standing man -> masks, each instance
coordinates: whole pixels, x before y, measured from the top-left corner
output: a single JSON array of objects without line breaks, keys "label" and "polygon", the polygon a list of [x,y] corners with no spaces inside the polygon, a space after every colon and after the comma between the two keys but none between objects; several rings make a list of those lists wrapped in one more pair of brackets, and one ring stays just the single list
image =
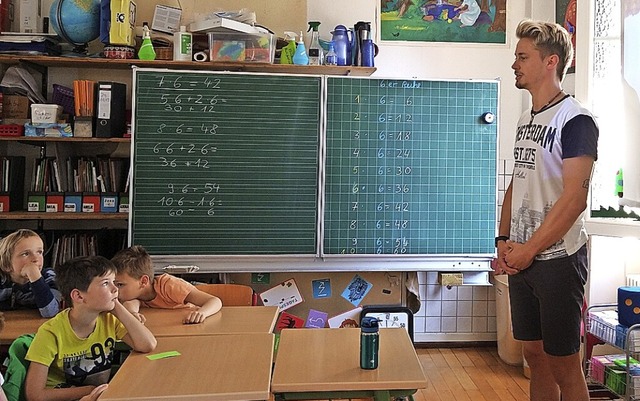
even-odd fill
[{"label": "standing man", "polygon": [[523,113],[518,122],[514,150],[515,165],[512,180],[505,194],[496,244],[498,257],[497,273],[508,273],[514,338],[523,341],[524,355],[531,369],[530,396],[532,401],[558,401],[562,393],[562,401],[587,401],[589,397],[579,355],[581,314],[588,271],[587,236],[584,225],[584,216],[592,171],[597,155],[598,128],[592,115],[573,98],[562,90],[561,83],[573,56],[571,40],[566,30],[556,23],[525,20],[518,25],[516,33],[518,40],[513,66],[516,87],[528,91],[532,98],[532,108]]}]

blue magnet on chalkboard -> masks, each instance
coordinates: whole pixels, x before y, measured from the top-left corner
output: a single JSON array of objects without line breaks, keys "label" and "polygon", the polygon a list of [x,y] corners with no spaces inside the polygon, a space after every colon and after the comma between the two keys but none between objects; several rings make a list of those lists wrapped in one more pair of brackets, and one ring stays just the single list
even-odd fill
[{"label": "blue magnet on chalkboard", "polygon": [[487,112],[482,115],[482,119],[485,123],[490,124],[494,123],[495,119],[495,115],[494,114],[490,112]]}]

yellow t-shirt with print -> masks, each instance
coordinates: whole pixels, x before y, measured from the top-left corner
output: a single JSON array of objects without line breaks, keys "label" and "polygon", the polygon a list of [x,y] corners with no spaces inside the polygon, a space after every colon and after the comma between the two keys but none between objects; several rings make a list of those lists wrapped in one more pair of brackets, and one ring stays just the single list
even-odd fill
[{"label": "yellow t-shirt with print", "polygon": [[79,338],[73,330],[69,320],[69,309],[65,309],[46,322],[39,328],[26,356],[27,360],[49,366],[47,381],[47,387],[59,387],[107,384],[109,378],[113,357],[112,349],[116,341],[121,340],[127,333],[126,327],[111,313],[101,313],[97,319],[94,331],[86,338]]}]

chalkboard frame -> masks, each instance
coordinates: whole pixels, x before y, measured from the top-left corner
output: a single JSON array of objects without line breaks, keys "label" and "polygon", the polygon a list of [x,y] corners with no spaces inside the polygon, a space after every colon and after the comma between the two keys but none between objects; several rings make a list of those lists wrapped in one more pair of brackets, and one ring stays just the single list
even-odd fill
[{"label": "chalkboard frame", "polygon": [[[327,76],[321,76],[321,100],[319,105],[321,122],[319,152],[318,187],[317,242],[315,254],[240,255],[187,254],[167,255],[153,255],[156,265],[172,264],[187,265],[191,264],[199,266],[205,270],[228,271],[302,271],[310,270],[317,271],[387,270],[422,271],[430,269],[460,271],[468,270],[473,271],[490,269],[489,262],[495,256],[494,252],[471,254],[411,254],[407,255],[339,254],[328,254],[323,251],[324,231],[326,155],[327,101]],[[151,68],[135,68],[140,71],[195,73],[190,70],[170,70]],[[254,75],[292,75],[284,74],[236,73],[208,71],[200,71],[198,73]],[[130,210],[129,243],[132,241],[134,229]],[[404,80],[409,81],[468,82],[468,80]],[[355,78],[347,77],[347,79],[403,80],[396,78]],[[484,82],[497,83],[499,96],[499,81],[491,80],[470,80],[474,82]],[[495,169],[496,191],[495,197],[497,201],[497,148]],[[134,136],[131,155],[133,166],[135,134]],[[394,262],[391,266],[388,262]],[[495,207],[497,213],[497,203]]]},{"label": "chalkboard frame", "polygon": [[[357,82],[378,82],[382,89],[383,95],[390,95],[384,90],[395,91],[396,87],[402,90],[420,90],[420,84],[435,85],[439,84],[452,85],[458,88],[470,85],[482,85],[482,88],[475,88],[471,90],[486,89],[485,85],[495,86],[495,99],[489,100],[495,102],[490,109],[480,107],[476,107],[476,112],[465,116],[470,120],[468,128],[474,124],[481,127],[488,128],[493,136],[483,136],[483,140],[489,140],[493,149],[492,160],[488,160],[489,165],[485,164],[484,169],[489,169],[494,173],[488,179],[493,191],[483,194],[492,198],[484,202],[485,211],[493,216],[488,219],[483,219],[485,226],[482,238],[483,243],[478,246],[480,250],[472,252],[438,252],[401,254],[401,252],[376,254],[374,252],[350,254],[348,251],[340,253],[328,251],[326,246],[327,202],[329,183],[326,177],[322,177],[323,187],[321,208],[322,224],[320,235],[321,247],[321,255],[324,260],[335,258],[345,260],[361,258],[365,256],[374,260],[378,258],[394,260],[405,258],[409,260],[420,258],[436,261],[441,260],[448,260],[482,258],[495,258],[495,251],[493,239],[497,231],[498,197],[498,136],[499,130],[497,118],[490,122],[484,119],[486,114],[491,113],[494,118],[498,114],[499,107],[500,81],[475,79],[471,80],[449,79],[445,80],[437,79],[413,79],[370,77],[339,77],[325,76],[325,91],[327,100],[325,104],[327,120],[331,119],[331,112],[330,86],[326,83],[330,81]],[[328,136],[331,128],[331,121],[325,121],[325,128],[322,133],[322,142],[324,147],[322,169],[323,174],[330,167],[327,158],[330,153]],[[339,119],[341,136],[347,129],[360,130],[360,124],[354,127],[346,124],[345,120]],[[358,110],[358,123],[366,122],[367,118],[366,110]],[[344,113],[345,103],[340,103],[339,112]],[[359,95],[359,103],[365,103],[366,99]],[[460,103],[465,109],[469,107],[462,100]],[[343,153],[339,155],[341,160],[346,158]],[[388,96],[386,102],[392,101],[392,97]],[[446,92],[445,98],[450,96],[450,91]],[[458,101],[454,100],[454,106],[458,106]],[[359,132],[361,138],[364,138],[363,132]],[[348,182],[341,182],[342,187]],[[376,87],[369,85],[367,89]],[[441,88],[436,88],[435,94]],[[344,97],[344,91],[339,93]],[[350,113],[355,111],[349,108]],[[347,125],[346,130],[342,125]],[[344,142],[344,137],[339,139]],[[483,147],[482,142],[478,146]],[[365,230],[371,231],[371,227]],[[350,180],[348,185],[353,184]],[[361,238],[357,237],[359,243]],[[345,214],[344,210],[340,213]],[[341,172],[345,170],[341,168]]]},{"label": "chalkboard frame", "polygon": [[[135,68],[134,73],[132,168],[129,242],[143,245],[153,254],[171,256],[175,247],[175,256],[188,255],[214,257],[233,257],[237,249],[246,249],[244,255],[262,258],[267,257],[318,255],[318,225],[320,132],[322,125],[322,77],[315,75],[273,74]],[[204,142],[207,150],[207,156],[201,156],[199,151]],[[203,133],[198,126],[202,123],[211,132]],[[168,181],[169,192],[160,181]],[[284,117],[273,120],[274,112]],[[260,213],[267,206],[272,213]],[[188,187],[186,195],[179,190]],[[175,206],[179,198],[180,207]]]}]

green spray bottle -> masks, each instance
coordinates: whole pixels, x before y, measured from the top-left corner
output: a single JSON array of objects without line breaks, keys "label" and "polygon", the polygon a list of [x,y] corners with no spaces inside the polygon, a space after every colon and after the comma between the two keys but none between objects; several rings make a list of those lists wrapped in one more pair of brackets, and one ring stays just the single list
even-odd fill
[{"label": "green spray bottle", "polygon": [[293,64],[293,57],[296,51],[296,34],[293,32],[285,31],[285,40],[289,43],[281,49],[280,64]]},{"label": "green spray bottle", "polygon": [[140,48],[138,52],[138,58],[142,60],[155,60],[156,54],[154,49],[152,43],[150,35],[150,30],[147,22],[143,22],[143,40]]},{"label": "green spray bottle", "polygon": [[318,31],[320,23],[319,21],[308,21],[309,27],[307,32],[311,31],[311,39],[308,47],[309,65],[322,65],[324,60],[324,51],[319,42],[319,31]]}]

